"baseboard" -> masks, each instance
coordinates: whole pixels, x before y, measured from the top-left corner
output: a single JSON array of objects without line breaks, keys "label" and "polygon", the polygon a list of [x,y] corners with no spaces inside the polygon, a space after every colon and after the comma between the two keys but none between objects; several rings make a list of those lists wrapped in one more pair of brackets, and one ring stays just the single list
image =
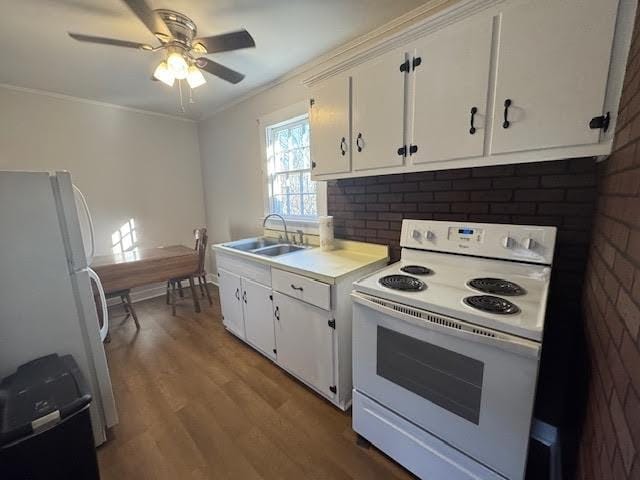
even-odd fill
[{"label": "baseboard", "polygon": [[[130,294],[132,302],[134,303],[165,295],[166,291],[166,282],[154,284],[132,289]],[[216,287],[218,287],[217,276],[213,274],[207,274],[206,279],[208,284],[212,284]],[[119,298],[112,298],[107,301],[107,306],[112,306],[120,304],[121,302]]]}]

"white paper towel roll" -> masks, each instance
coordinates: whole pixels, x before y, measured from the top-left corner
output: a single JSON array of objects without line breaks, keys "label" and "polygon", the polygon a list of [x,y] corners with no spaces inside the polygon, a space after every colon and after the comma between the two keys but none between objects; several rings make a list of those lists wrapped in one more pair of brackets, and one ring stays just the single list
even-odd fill
[{"label": "white paper towel roll", "polygon": [[321,250],[327,251],[333,249],[334,232],[333,216],[319,216],[319,234],[320,244]]}]

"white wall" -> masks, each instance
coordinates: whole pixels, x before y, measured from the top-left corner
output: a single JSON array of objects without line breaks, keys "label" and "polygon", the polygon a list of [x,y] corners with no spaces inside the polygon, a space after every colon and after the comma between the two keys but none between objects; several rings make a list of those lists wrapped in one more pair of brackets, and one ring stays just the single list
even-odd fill
[{"label": "white wall", "polygon": [[301,82],[300,76],[287,81],[250,98],[199,123],[198,132],[202,162],[207,220],[211,242],[217,243],[250,236],[261,233],[260,218],[264,215],[262,161],[260,149],[260,134],[258,118],[307,99],[308,90]]},{"label": "white wall", "polygon": [[205,223],[203,193],[196,124],[189,121],[28,91],[0,88],[0,170],[69,170],[74,181],[85,194],[95,222],[98,255],[111,251],[111,233],[130,218],[135,218],[140,247],[176,244],[193,245],[192,229]]}]

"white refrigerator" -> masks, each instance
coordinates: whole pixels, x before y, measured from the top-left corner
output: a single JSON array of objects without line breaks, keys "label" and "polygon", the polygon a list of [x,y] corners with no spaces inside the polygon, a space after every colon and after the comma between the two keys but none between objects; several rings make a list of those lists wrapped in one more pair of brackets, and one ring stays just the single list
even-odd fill
[{"label": "white refrigerator", "polygon": [[[94,249],[93,228],[83,195],[74,187],[69,172],[22,172],[0,171],[0,378],[4,377],[14,372],[17,366],[38,357],[52,353],[73,354],[92,390],[91,416],[96,446],[106,441],[105,429],[118,423],[117,412],[103,342],[108,326],[104,293],[96,274],[89,268]],[[104,321],[101,329],[97,313],[92,284],[100,294]]]}]

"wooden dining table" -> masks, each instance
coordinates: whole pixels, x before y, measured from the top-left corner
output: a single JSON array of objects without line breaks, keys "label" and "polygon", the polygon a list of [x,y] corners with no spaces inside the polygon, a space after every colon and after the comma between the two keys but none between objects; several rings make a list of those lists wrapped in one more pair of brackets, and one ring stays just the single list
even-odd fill
[{"label": "wooden dining table", "polygon": [[[94,257],[91,267],[98,275],[106,294],[152,284],[165,282],[173,278],[188,277],[198,270],[199,257],[195,249],[180,245],[146,248],[136,248],[130,251]],[[190,278],[190,285],[196,309],[199,313],[200,308],[195,289],[194,279]]]}]

